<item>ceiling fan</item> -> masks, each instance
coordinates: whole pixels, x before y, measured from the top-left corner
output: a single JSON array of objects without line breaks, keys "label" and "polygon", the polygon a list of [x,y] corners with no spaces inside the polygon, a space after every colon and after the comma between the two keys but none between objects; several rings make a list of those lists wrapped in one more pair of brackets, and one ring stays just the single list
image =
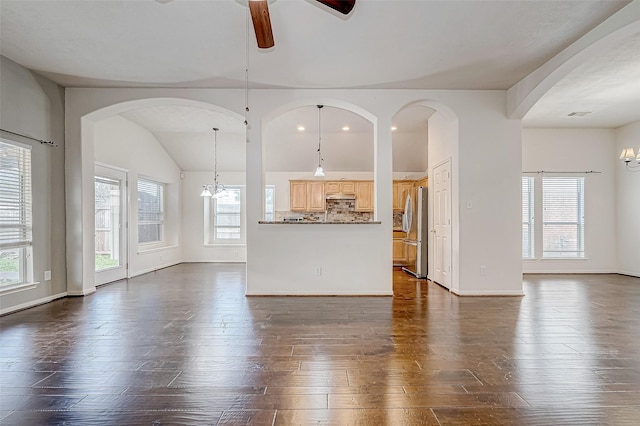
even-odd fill
[{"label": "ceiling fan", "polygon": [[[249,7],[252,19],[258,47],[262,49],[267,49],[274,46],[274,41],[268,7],[268,0],[248,0]],[[318,2],[336,11],[345,15],[349,14],[353,8],[356,0],[315,0]]]}]

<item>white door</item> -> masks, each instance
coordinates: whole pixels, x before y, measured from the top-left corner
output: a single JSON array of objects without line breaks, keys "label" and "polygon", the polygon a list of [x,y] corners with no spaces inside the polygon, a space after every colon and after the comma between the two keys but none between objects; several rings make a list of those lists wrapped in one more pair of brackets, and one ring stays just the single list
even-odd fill
[{"label": "white door", "polygon": [[432,173],[433,179],[430,183],[433,182],[433,224],[434,228],[432,229],[434,253],[433,280],[439,284],[447,288],[451,288],[451,260],[452,256],[451,249],[451,172],[450,161],[447,160],[434,168]]},{"label": "white door", "polygon": [[99,285],[126,278],[128,265],[127,246],[127,173],[124,171],[96,165],[94,182],[95,188],[95,284]]}]

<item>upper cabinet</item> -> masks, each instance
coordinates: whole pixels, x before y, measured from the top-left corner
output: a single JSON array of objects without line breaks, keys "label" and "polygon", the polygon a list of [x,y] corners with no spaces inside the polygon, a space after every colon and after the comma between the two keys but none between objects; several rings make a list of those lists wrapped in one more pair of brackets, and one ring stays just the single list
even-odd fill
[{"label": "upper cabinet", "polygon": [[393,182],[393,210],[404,210],[406,198],[409,193],[414,186],[415,181],[411,180],[399,180]]},{"label": "upper cabinet", "polygon": [[373,181],[356,181],[355,184],[356,197],[355,200],[355,210],[362,212],[373,212],[374,208]]},{"label": "upper cabinet", "polygon": [[415,182],[415,186],[418,187],[418,186],[427,187],[428,185],[428,177],[426,176],[420,179]]},{"label": "upper cabinet", "polygon": [[290,211],[325,211],[325,181],[300,181],[292,180],[290,183]]},{"label": "upper cabinet", "polygon": [[331,182],[326,182],[325,191],[326,194],[347,194],[351,195],[356,193],[355,190],[355,181],[333,181]]}]

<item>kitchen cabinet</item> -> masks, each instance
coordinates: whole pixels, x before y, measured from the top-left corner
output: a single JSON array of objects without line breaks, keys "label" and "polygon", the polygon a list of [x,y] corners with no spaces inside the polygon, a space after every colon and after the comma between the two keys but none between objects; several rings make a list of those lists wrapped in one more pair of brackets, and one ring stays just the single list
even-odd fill
[{"label": "kitchen cabinet", "polygon": [[338,181],[336,182],[327,182],[325,188],[325,194],[355,194],[355,181]]},{"label": "kitchen cabinet", "polygon": [[296,181],[292,180],[290,183],[290,211],[325,211],[325,183],[322,181]]},{"label": "kitchen cabinet", "polygon": [[374,206],[373,181],[355,181],[355,191],[356,195],[355,202],[355,211],[364,212],[374,212]]},{"label": "kitchen cabinet", "polygon": [[306,181],[290,181],[290,211],[306,211],[307,205],[307,185]]},{"label": "kitchen cabinet", "polygon": [[404,210],[406,198],[414,186],[415,181],[409,180],[401,180],[393,182],[393,210]]},{"label": "kitchen cabinet", "polygon": [[393,233],[393,266],[399,266],[407,264],[407,258],[405,250],[406,245],[402,242],[406,235],[407,234],[403,232],[395,231]]},{"label": "kitchen cabinet", "polygon": [[428,185],[428,177],[426,176],[416,181],[415,184],[416,187],[420,186],[427,187]]},{"label": "kitchen cabinet", "polygon": [[311,181],[307,183],[307,211],[320,211],[322,212],[326,210],[325,191],[325,187],[324,182],[320,181]]}]

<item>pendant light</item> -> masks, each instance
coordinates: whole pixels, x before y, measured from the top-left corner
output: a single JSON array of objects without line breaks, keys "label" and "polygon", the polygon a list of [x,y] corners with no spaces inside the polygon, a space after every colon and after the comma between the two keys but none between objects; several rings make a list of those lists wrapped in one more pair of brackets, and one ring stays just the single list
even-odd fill
[{"label": "pendant light", "polygon": [[314,174],[314,176],[319,177],[324,177],[325,173],[322,165],[323,159],[321,155],[321,110],[323,107],[323,105],[317,105],[318,109],[318,147],[317,151],[318,155],[318,164]]},{"label": "pendant light", "polygon": [[217,136],[218,128],[213,128],[214,134],[214,180],[213,184],[207,184],[203,185],[203,189],[200,196],[205,197],[209,197],[218,198],[222,196],[226,191],[224,185],[218,183],[217,162]]}]

